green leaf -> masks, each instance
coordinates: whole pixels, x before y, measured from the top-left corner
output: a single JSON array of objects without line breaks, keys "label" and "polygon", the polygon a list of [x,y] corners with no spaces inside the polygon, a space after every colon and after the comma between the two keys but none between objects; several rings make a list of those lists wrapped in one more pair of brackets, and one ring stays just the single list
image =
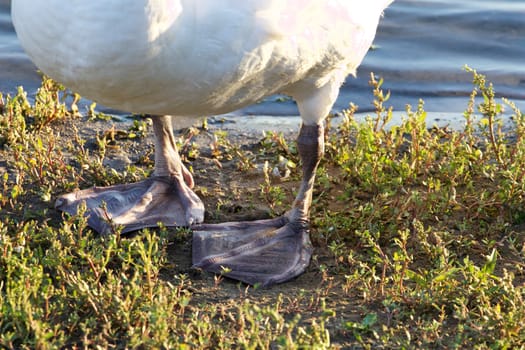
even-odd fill
[{"label": "green leaf", "polygon": [[486,256],[487,260],[482,269],[482,272],[486,274],[491,274],[494,272],[496,265],[497,257],[497,253],[496,249],[493,249],[490,255]]},{"label": "green leaf", "polygon": [[375,313],[371,313],[366,315],[361,323],[365,328],[369,328],[376,324],[377,322],[377,314]]}]

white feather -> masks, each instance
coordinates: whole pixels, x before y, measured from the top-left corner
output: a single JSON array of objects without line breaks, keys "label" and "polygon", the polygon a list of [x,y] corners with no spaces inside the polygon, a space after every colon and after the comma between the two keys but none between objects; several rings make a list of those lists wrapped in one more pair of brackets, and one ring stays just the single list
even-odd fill
[{"label": "white feather", "polygon": [[345,76],[353,73],[362,60],[373,40],[381,13],[391,0],[214,0],[12,0],[13,22],[22,45],[38,67],[45,73],[86,97],[111,107],[138,113],[197,116],[228,112],[256,102],[266,96],[278,92],[285,92],[298,100],[303,118],[307,122],[317,122],[330,107]]}]

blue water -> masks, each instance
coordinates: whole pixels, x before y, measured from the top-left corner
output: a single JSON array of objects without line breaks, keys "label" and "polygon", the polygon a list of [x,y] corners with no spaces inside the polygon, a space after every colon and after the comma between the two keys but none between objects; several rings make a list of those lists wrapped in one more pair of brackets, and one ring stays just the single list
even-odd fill
[{"label": "blue water", "polygon": [[[370,51],[359,70],[357,78],[349,77],[335,106],[336,111],[347,107],[350,101],[356,103],[362,111],[370,110],[372,97],[368,83],[370,71],[385,79],[384,88],[390,90],[392,96],[390,102],[396,110],[404,110],[406,103],[416,105],[421,98],[425,100],[426,111],[460,115],[466,107],[468,96],[471,90],[471,75],[463,70],[465,63],[486,75],[494,83],[498,94],[511,98],[525,111],[525,0],[397,0],[386,12],[379,28],[374,50]],[[10,0],[0,0],[0,92],[13,93],[19,85],[23,85],[30,95],[36,91],[40,81],[35,69],[19,45],[11,23],[9,12]],[[297,115],[297,110],[292,101],[284,102],[271,96],[265,102],[243,109],[242,114],[285,115]]]}]

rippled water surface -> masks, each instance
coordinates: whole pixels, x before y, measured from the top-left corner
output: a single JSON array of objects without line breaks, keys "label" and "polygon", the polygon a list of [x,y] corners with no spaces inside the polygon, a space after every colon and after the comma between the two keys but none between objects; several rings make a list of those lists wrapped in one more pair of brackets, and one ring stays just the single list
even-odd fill
[{"label": "rippled water surface", "polygon": [[[499,93],[516,101],[521,108],[525,110],[525,0],[397,0],[386,12],[375,41],[376,49],[369,53],[359,70],[357,78],[350,77],[343,88],[336,106],[337,110],[345,108],[351,100],[360,106],[362,112],[370,109],[371,94],[367,82],[371,70],[385,79],[384,87],[392,91],[391,102],[397,110],[403,110],[406,103],[416,104],[420,98],[424,98],[427,111],[448,114],[459,114],[464,110],[471,87],[471,76],[462,69],[466,64],[486,74],[494,82]],[[10,20],[9,0],[0,0],[0,92],[12,93],[22,84],[31,95],[38,88],[39,80],[34,67],[19,45]],[[297,115],[293,102],[283,102],[272,96],[263,103],[244,109],[242,113],[272,115]]]}]

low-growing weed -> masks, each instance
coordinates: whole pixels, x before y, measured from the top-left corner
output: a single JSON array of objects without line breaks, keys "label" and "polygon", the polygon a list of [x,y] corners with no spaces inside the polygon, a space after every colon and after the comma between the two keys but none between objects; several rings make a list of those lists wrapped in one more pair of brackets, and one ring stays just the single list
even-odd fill
[{"label": "low-growing weed", "polygon": [[[430,125],[423,101],[414,107],[407,106],[402,123],[392,126],[392,110],[388,105],[389,93],[382,90],[383,81],[371,75],[375,112],[362,123],[355,120],[356,106],[352,106],[327,128],[326,155],[319,168],[311,217],[311,237],[315,247],[311,267],[297,280],[267,289],[242,287],[222,276],[214,278],[190,269],[188,242],[192,232],[161,227],[126,237],[117,226],[113,235],[101,237],[90,230],[81,212],[76,216],[60,215],[51,207],[57,195],[79,188],[141,180],[152,172],[151,145],[145,145],[150,126],[147,119],[136,119],[130,126],[110,125],[111,117],[96,112],[93,104],[83,117],[77,106],[79,97],[45,77],[36,97],[30,99],[21,87],[15,96],[0,95],[0,347],[9,349],[86,348],[215,348],[219,349],[436,348],[510,349],[523,347],[525,336],[524,270],[525,264],[525,211],[523,207],[525,195],[525,117],[511,101],[497,99],[494,87],[480,74],[467,67],[475,86],[466,105],[463,125],[445,128]],[[226,131],[211,131],[205,121],[202,128],[189,128],[177,141],[189,170],[202,159],[214,169],[198,172],[198,180],[225,190],[198,188],[203,197],[217,196],[211,216],[224,217],[241,189],[227,190],[231,179],[249,178],[254,184],[248,198],[278,215],[291,205],[300,169],[295,143],[280,133],[266,132],[260,142],[248,148],[234,143]],[[132,163],[121,169],[108,168],[106,161],[140,142],[141,148]],[[108,126],[87,136],[79,128],[106,122]],[[257,183],[253,179],[256,168],[264,164]]]}]

